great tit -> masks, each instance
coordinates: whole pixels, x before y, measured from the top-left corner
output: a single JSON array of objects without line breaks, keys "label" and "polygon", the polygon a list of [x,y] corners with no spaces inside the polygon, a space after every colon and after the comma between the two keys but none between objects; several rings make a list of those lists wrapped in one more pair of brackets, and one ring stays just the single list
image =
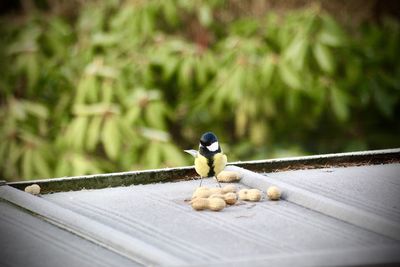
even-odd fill
[{"label": "great tit", "polygon": [[200,184],[201,187],[202,182],[202,178],[215,177],[220,187],[221,187],[217,178],[216,178],[219,173],[225,168],[227,161],[227,157],[222,151],[217,138],[212,132],[207,132],[202,135],[200,139],[199,147],[199,151],[193,150],[184,150],[195,158],[195,169],[200,176],[201,179]]}]

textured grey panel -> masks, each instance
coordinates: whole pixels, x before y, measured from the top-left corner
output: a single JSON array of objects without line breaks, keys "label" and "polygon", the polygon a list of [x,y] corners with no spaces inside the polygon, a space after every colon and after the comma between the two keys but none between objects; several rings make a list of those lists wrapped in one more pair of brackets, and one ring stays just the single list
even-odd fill
[{"label": "textured grey panel", "polygon": [[269,256],[255,257],[235,259],[228,259],[224,261],[208,263],[206,264],[198,264],[188,265],[191,267],[198,267],[202,266],[213,267],[234,267],[249,266],[254,267],[277,266],[283,267],[304,266],[357,266],[397,266],[400,261],[399,249],[392,247],[373,247],[342,249],[339,248],[330,250],[320,250],[309,253],[300,253],[280,254]]},{"label": "textured grey panel", "polygon": [[268,177],[282,181],[290,184],[353,206],[361,209],[400,223],[400,164],[387,164],[383,165],[378,165],[338,168],[292,171],[267,174]]},{"label": "textured grey panel", "polygon": [[93,243],[74,235],[25,212],[14,206],[0,200],[0,266],[29,266],[33,267],[74,266],[139,266],[133,262]]},{"label": "textured grey panel", "polygon": [[[388,164],[342,168],[332,168],[272,173],[266,176],[232,166],[227,168],[239,170],[245,175],[238,187],[257,187],[265,191],[270,184],[278,184],[284,191],[284,200],[279,201],[243,202],[219,212],[204,211],[200,212],[193,211],[187,200],[198,185],[197,181],[131,186],[57,193],[36,197],[7,186],[0,186],[0,197],[33,212],[28,213],[7,202],[0,202],[0,266],[133,266],[134,262],[127,259],[139,259],[147,265],[203,266],[341,266],[393,264],[400,263],[399,203],[400,189],[399,175],[400,164]],[[214,179],[206,179],[203,184],[210,186],[217,186]],[[173,176],[168,178],[172,180],[182,178]],[[61,229],[67,229],[76,235]]]},{"label": "textured grey panel", "polygon": [[136,239],[131,236],[122,233],[114,229],[113,226],[108,226],[79,214],[71,210],[63,208],[40,197],[31,195],[8,186],[0,186],[0,198],[19,206],[41,216],[44,219],[62,228],[72,232],[84,238],[92,241],[100,245],[116,252],[134,261],[149,265],[169,264],[171,265],[184,263],[184,261],[147,244],[139,239]]},{"label": "textured grey panel", "polygon": [[[400,224],[395,221],[357,207],[343,201],[338,201],[334,199],[300,187],[295,184],[291,184],[284,181],[259,174],[240,168],[230,165],[229,170],[235,170],[241,173],[243,177],[240,181],[249,186],[265,190],[272,185],[278,185],[282,190],[282,198],[288,201],[339,219],[344,221],[389,237],[400,241]],[[392,204],[396,206],[396,202]]]},{"label": "textured grey panel", "polygon": [[[213,212],[207,211],[197,212],[193,211],[185,199],[189,199],[193,191],[198,185],[198,181],[188,181],[186,182],[146,185],[60,193],[45,195],[46,199],[100,222],[161,249],[186,261],[207,264],[245,259],[269,257],[293,254],[298,255],[315,253],[316,257],[320,254],[326,256],[322,251],[334,250],[339,247],[343,249],[343,253],[348,249],[378,247],[386,246],[395,247],[400,244],[391,239],[286,201],[275,202],[264,200],[258,203],[245,202],[240,205],[226,208],[223,212]],[[203,182],[212,186],[217,186],[213,179],[208,179]]]}]

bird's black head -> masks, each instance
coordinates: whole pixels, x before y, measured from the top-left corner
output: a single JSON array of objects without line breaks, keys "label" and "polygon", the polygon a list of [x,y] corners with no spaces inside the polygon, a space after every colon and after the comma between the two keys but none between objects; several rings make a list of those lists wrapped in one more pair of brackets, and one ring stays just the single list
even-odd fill
[{"label": "bird's black head", "polygon": [[201,154],[206,155],[210,154],[211,155],[216,153],[221,152],[217,137],[211,132],[207,132],[202,135],[200,139],[200,145],[199,149]]},{"label": "bird's black head", "polygon": [[205,147],[211,145],[213,143],[218,141],[217,138],[214,133],[210,132],[207,132],[203,134],[200,139],[200,144]]}]

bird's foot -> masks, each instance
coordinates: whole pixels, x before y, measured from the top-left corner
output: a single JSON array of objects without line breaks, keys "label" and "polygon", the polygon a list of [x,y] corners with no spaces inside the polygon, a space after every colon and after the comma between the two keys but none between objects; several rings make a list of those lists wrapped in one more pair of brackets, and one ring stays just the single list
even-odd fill
[{"label": "bird's foot", "polygon": [[222,187],[219,181],[215,175],[215,178],[218,184],[219,188],[223,188]]}]

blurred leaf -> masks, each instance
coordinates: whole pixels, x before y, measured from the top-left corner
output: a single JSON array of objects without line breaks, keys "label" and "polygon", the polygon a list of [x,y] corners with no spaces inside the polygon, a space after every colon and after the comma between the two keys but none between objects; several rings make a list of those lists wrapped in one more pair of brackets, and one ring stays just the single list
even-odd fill
[{"label": "blurred leaf", "polygon": [[84,147],[85,135],[87,128],[88,123],[88,119],[89,118],[81,116],[83,117],[78,117],[73,120],[69,126],[68,130],[66,134],[66,137],[70,145],[76,149],[81,149]]},{"label": "blurred leaf", "polygon": [[317,62],[322,70],[328,73],[333,73],[335,69],[334,60],[330,50],[325,46],[321,44],[318,43],[314,44],[313,49],[314,56]]},{"label": "blurred leaf", "polygon": [[145,137],[148,139],[156,141],[166,142],[170,140],[170,137],[168,133],[163,131],[157,130],[154,129],[141,127],[140,129],[140,133]]},{"label": "blurred leaf", "polygon": [[121,142],[120,139],[120,134],[118,128],[117,118],[113,116],[105,119],[101,137],[102,142],[104,146],[105,151],[108,157],[113,160],[116,160],[118,156],[120,149]]},{"label": "blurred leaf", "polygon": [[118,43],[119,41],[119,36],[115,34],[99,33],[95,33],[92,37],[92,43],[93,45],[104,46],[112,46]]},{"label": "blurred leaf", "polygon": [[135,148],[140,147],[141,141],[137,133],[137,129],[132,127],[131,126],[131,125],[126,123],[125,121],[120,119],[118,127],[119,127],[120,135],[121,140],[125,141],[125,144],[128,143],[130,148]]},{"label": "blurred leaf", "polygon": [[71,175],[79,175],[86,174],[88,170],[91,167],[89,167],[87,162],[81,155],[75,154],[71,161],[73,168],[73,174]]},{"label": "blurred leaf", "polygon": [[278,70],[281,78],[284,83],[291,88],[296,89],[301,89],[302,84],[298,73],[292,69],[292,67],[288,64],[284,62],[281,62],[278,66]]},{"label": "blurred leaf", "polygon": [[105,114],[120,114],[120,110],[118,106],[110,104],[104,103],[97,103],[99,104],[83,105],[74,105],[73,108],[73,114],[79,116],[104,115]]},{"label": "blurred leaf", "polygon": [[335,114],[338,120],[343,121],[347,120],[349,116],[348,98],[340,89],[336,87],[332,87],[331,90],[331,102],[334,114]]},{"label": "blurred leaf", "polygon": [[261,74],[262,85],[267,88],[270,84],[272,80],[274,73],[275,68],[275,64],[274,64],[271,56],[269,56],[263,61],[262,65]]},{"label": "blurred leaf", "polygon": [[61,177],[71,175],[71,168],[70,163],[67,159],[63,158],[59,158],[59,159],[56,166],[57,166],[55,170],[55,177]]},{"label": "blurred leaf", "polygon": [[145,153],[144,158],[150,169],[151,168],[155,168],[159,166],[161,162],[162,151],[161,150],[158,142],[154,141],[151,141],[148,146]]},{"label": "blurred leaf", "polygon": [[240,106],[238,110],[235,114],[235,133],[240,137],[244,135],[246,130],[247,121],[247,117],[244,110],[242,106]]},{"label": "blurred leaf", "polygon": [[41,28],[35,23],[31,22],[29,25],[25,25],[25,27],[21,29],[21,31],[17,34],[16,39],[11,42],[7,48],[7,54],[11,55],[16,54],[27,52],[34,52],[38,49],[37,42],[42,32]]},{"label": "blurred leaf", "polygon": [[152,127],[159,129],[165,129],[166,125],[166,120],[165,122],[166,116],[166,109],[165,105],[161,102],[157,101],[150,104],[146,109],[146,120],[149,126]]},{"label": "blurred leaf", "polygon": [[258,146],[264,144],[267,138],[268,130],[268,126],[266,121],[258,121],[254,123],[253,123],[250,128],[250,139],[252,142],[254,144]]},{"label": "blurred leaf", "polygon": [[39,177],[44,178],[50,178],[51,176],[51,172],[48,165],[47,161],[43,155],[39,150],[35,150],[34,152],[33,150],[33,164],[37,174],[38,174]]},{"label": "blurred leaf", "polygon": [[207,27],[208,26],[212,23],[213,18],[212,16],[212,12],[209,6],[204,4],[203,5],[202,4],[198,10],[198,14],[199,20],[202,25]]},{"label": "blurred leaf", "polygon": [[98,143],[100,138],[101,128],[101,126],[103,119],[101,116],[94,116],[88,126],[87,135],[86,147],[89,151],[93,151]]},{"label": "blurred leaf", "polygon": [[259,28],[259,21],[255,20],[252,18],[242,18],[235,21],[230,25],[230,30],[234,35],[249,36],[254,36]]},{"label": "blurred leaf", "polygon": [[23,101],[22,104],[25,110],[29,113],[39,118],[46,119],[47,119],[49,115],[47,107],[42,104],[29,101]]},{"label": "blurred leaf", "polygon": [[207,71],[205,67],[203,62],[198,58],[195,61],[195,72],[197,84],[201,86],[205,84],[206,84],[207,80]]},{"label": "blurred leaf", "polygon": [[77,91],[75,102],[76,104],[80,104],[85,102],[89,100],[91,102],[96,101],[97,87],[98,86],[97,81],[95,76],[91,75],[86,75],[81,78],[81,79],[79,83],[76,91]]},{"label": "blurred leaf", "polygon": [[33,161],[32,163],[33,157],[33,153],[31,149],[26,149],[22,157],[22,173],[23,177],[30,179],[34,178],[33,177]]},{"label": "blurred leaf", "polygon": [[177,11],[177,7],[173,0],[164,0],[163,3],[163,7],[164,15],[168,23],[172,25],[173,26],[177,26],[179,21],[178,13]]},{"label": "blurred leaf", "polygon": [[317,38],[320,43],[330,46],[335,47],[342,46],[344,45],[346,41],[346,37],[343,31],[336,21],[334,20],[329,16],[324,15],[326,16],[322,16],[322,29]]},{"label": "blurred leaf", "polygon": [[190,89],[193,76],[193,64],[192,66],[193,61],[189,58],[187,59],[182,60],[180,67],[179,76],[179,83],[182,89],[182,90],[187,91]]},{"label": "blurred leaf", "polygon": [[111,103],[113,99],[113,90],[112,85],[113,85],[111,81],[110,80],[106,80],[102,82],[101,92],[102,94],[101,101],[105,103]]},{"label": "blurred leaf", "polygon": [[8,149],[7,153],[8,153],[2,162],[0,170],[1,172],[2,170],[4,178],[8,179],[13,178],[11,179],[20,178],[18,179],[24,178],[23,174],[21,173],[22,171],[22,166],[18,166],[18,161],[20,158],[22,154],[22,149],[21,149],[13,142],[9,142],[8,145]]},{"label": "blurred leaf", "polygon": [[132,106],[132,107],[128,109],[124,118],[125,122],[126,120],[126,125],[130,125],[129,126],[136,122],[139,117],[141,112],[140,107],[136,106]]},{"label": "blurred leaf", "polygon": [[294,91],[287,95],[286,100],[286,108],[289,112],[289,114],[296,114],[296,113],[298,110],[301,103],[301,101],[300,94],[296,91]]},{"label": "blurred leaf", "polygon": [[308,45],[306,38],[302,35],[298,34],[296,38],[293,39],[293,40],[285,51],[283,56],[285,60],[288,60],[292,62],[293,67],[297,70],[302,70],[304,66],[305,62]]},{"label": "blurred leaf", "polygon": [[165,80],[169,80],[177,70],[178,64],[179,62],[177,58],[173,57],[168,57],[164,62],[164,66],[163,64],[164,70],[163,77]]},{"label": "blurred leaf", "polygon": [[9,101],[10,112],[10,116],[11,116],[18,120],[25,120],[27,115],[26,113],[26,109],[25,109],[23,104],[19,101],[15,100],[11,98]]},{"label": "blurred leaf", "polygon": [[379,110],[381,111],[383,115],[387,117],[391,117],[393,115],[394,107],[394,106],[396,102],[396,98],[386,92],[385,92],[384,88],[379,87],[376,83],[376,82],[372,81],[373,90],[374,98],[376,104]]},{"label": "blurred leaf", "polygon": [[26,55],[24,58],[26,66],[26,72],[28,83],[28,87],[30,92],[32,92],[34,87],[36,84],[39,78],[39,66],[38,57],[33,53]]},{"label": "blurred leaf", "polygon": [[[8,150],[8,145],[10,145],[6,142],[0,142],[0,158],[6,158],[7,155],[6,154]],[[0,165],[0,169],[4,166]]]},{"label": "blurred leaf", "polygon": [[174,145],[168,143],[164,143],[166,144],[163,144],[164,156],[164,161],[167,165],[167,167],[170,167],[181,166],[187,162],[182,152],[175,147]]}]

